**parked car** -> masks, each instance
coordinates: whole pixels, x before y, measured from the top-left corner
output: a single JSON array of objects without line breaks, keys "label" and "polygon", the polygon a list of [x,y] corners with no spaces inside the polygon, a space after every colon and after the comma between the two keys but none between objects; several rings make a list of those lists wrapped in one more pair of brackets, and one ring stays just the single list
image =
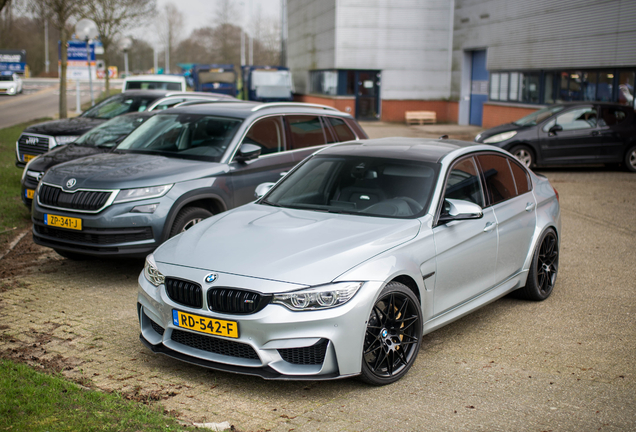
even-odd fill
[{"label": "parked car", "polygon": [[124,138],[156,112],[145,111],[126,114],[115,117],[90,130],[75,141],[67,145],[60,146],[29,161],[24,169],[21,181],[21,195],[23,203],[31,209],[32,200],[39,181],[48,169],[61,163],[92,155],[109,152],[115,148]]},{"label": "parked car", "polygon": [[132,112],[162,110],[188,100],[236,100],[226,95],[211,93],[177,92],[171,92],[159,90],[137,90],[111,96],[83,113],[77,117],[45,122],[27,127],[16,142],[16,166],[22,168],[30,160],[60,145],[64,145],[74,141],[82,135],[97,126],[114,117]]},{"label": "parked car", "polygon": [[139,75],[129,76],[124,79],[122,92],[126,92],[130,90],[163,90],[184,92],[187,90],[186,81],[184,76],[158,74],[154,75]]},{"label": "parked car", "polygon": [[482,132],[475,138],[476,142],[491,144],[509,151],[528,167],[570,164],[601,163],[622,163],[627,170],[636,173],[636,117],[633,108],[612,103],[579,102],[553,105],[535,112],[512,123],[501,125]]},{"label": "parked car", "polygon": [[22,81],[19,75],[15,73],[11,72],[4,72],[0,74],[0,94],[15,95],[23,92],[23,86]]},{"label": "parked car", "polygon": [[189,228],[205,218],[254,200],[254,188],[261,183],[279,180],[280,176],[315,150],[314,146],[367,137],[352,117],[333,108],[295,103],[262,104],[250,102],[228,102],[187,106],[159,112],[134,131],[111,152],[64,163],[49,169],[39,183],[32,206],[33,238],[37,244],[50,247],[67,257],[92,256],[145,256],[165,240]]},{"label": "parked car", "polygon": [[314,154],[295,168],[258,201],[205,220],[187,232],[166,242],[146,259],[145,267],[139,278],[138,309],[142,342],[154,352],[213,369],[261,376],[268,379],[329,379],[359,375],[374,386],[392,383],[405,375],[416,359],[423,335],[515,290],[526,299],[544,300],[551,294],[556,282],[560,233],[560,212],[558,196],[546,178],[530,172],[508,153],[493,147],[462,142],[403,138],[388,138],[337,144]]}]

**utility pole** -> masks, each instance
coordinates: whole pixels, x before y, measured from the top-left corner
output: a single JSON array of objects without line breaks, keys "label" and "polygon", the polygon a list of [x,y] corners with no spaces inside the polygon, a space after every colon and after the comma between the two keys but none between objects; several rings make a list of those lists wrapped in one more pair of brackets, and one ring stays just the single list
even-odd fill
[{"label": "utility pole", "polygon": [[287,21],[287,0],[281,0],[281,42],[280,65],[286,67],[287,65],[287,40],[288,36]]}]

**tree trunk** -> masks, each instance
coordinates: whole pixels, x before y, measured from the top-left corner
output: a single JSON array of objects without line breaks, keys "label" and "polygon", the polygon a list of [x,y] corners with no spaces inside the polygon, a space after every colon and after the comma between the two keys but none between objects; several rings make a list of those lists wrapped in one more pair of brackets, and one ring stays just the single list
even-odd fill
[{"label": "tree trunk", "polygon": [[60,79],[59,112],[59,118],[62,119],[67,118],[67,99],[66,94],[67,84],[66,80],[67,70],[67,38],[68,38],[65,26],[62,26],[61,31],[61,62]]},{"label": "tree trunk", "polygon": [[105,95],[106,97],[110,96],[109,77],[109,68],[110,64],[109,61],[108,44],[105,44],[102,42],[104,53],[103,57],[105,70]]}]

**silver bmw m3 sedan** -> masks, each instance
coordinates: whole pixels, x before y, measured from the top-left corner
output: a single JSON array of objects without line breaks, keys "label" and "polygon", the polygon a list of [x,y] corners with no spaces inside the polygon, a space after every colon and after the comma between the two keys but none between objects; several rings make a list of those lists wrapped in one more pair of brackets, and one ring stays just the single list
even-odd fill
[{"label": "silver bmw m3 sedan", "polygon": [[[337,144],[319,151],[303,161],[254,202],[210,218],[166,242],[148,257],[139,279],[138,310],[142,342],[154,352],[213,369],[261,376],[267,379],[329,379],[356,376],[373,385],[393,383],[406,374],[416,359],[424,335],[513,291],[529,300],[541,301],[549,297],[555,285],[558,268],[560,229],[559,196],[546,178],[532,173],[506,151],[484,145],[448,140],[389,138]],[[259,195],[272,184],[258,186]]]}]

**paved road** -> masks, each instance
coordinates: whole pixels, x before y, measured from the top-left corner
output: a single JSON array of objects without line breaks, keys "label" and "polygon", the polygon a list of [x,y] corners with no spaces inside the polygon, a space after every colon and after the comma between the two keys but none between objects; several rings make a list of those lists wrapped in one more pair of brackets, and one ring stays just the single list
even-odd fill
[{"label": "paved road", "polygon": [[559,277],[553,295],[541,304],[506,297],[425,337],[420,355],[408,375],[398,383],[380,388],[369,387],[353,379],[327,382],[271,382],[256,378],[211,371],[153,354],[139,343],[136,310],[137,279],[143,262],[74,262],[59,257],[53,252],[33,245],[28,234],[0,263],[4,276],[0,281],[0,354],[63,372],[67,377],[102,390],[119,391],[136,400],[156,401],[184,421],[220,423],[227,421],[241,431],[503,431],[598,431],[615,432],[636,430],[636,283],[634,279],[635,247],[636,175],[602,168],[543,170],[560,193],[563,223]]},{"label": "paved road", "polygon": [[[24,79],[23,94],[12,96],[0,95],[0,128],[4,128],[39,118],[54,117],[59,114],[59,82],[55,79]],[[69,115],[73,114],[76,109],[76,84],[69,81],[67,95],[67,104]],[[90,101],[90,90],[88,82],[80,82],[80,92],[81,104]],[[103,82],[95,82],[93,86],[93,94],[96,99],[104,88]]]}]

